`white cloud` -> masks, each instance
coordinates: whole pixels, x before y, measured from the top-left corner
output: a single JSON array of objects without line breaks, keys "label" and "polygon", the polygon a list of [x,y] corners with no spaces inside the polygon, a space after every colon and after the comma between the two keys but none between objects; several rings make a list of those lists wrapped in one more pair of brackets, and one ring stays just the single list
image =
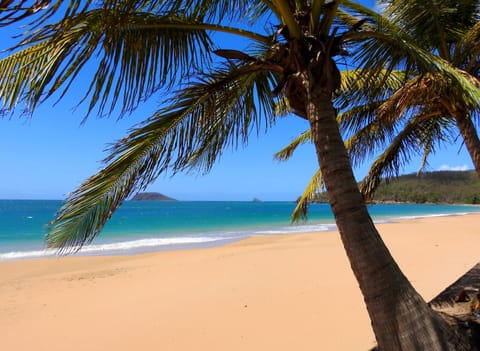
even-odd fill
[{"label": "white cloud", "polygon": [[469,170],[469,169],[468,165],[455,166],[451,166],[446,164],[442,164],[438,169],[440,171],[464,171]]}]

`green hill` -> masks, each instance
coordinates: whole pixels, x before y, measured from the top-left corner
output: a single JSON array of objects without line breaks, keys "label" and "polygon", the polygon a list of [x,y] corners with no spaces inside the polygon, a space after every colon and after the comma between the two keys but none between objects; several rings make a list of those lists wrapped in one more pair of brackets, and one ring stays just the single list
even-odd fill
[{"label": "green hill", "polygon": [[383,182],[375,194],[374,201],[384,202],[385,201],[403,202],[424,203],[447,203],[476,204],[480,203],[480,180],[474,171],[439,171],[431,172],[405,175],[391,180],[387,183]]},{"label": "green hill", "polygon": [[132,201],[178,201],[174,199],[157,192],[144,192],[142,193],[137,193],[132,199]]},{"label": "green hill", "polygon": [[[427,172],[419,174],[412,174],[404,175],[382,182],[374,195],[373,202],[395,202],[418,203],[436,203],[459,204],[480,204],[480,180],[474,171],[437,171],[435,172]],[[314,202],[322,202],[326,201],[326,194],[319,194]]]}]

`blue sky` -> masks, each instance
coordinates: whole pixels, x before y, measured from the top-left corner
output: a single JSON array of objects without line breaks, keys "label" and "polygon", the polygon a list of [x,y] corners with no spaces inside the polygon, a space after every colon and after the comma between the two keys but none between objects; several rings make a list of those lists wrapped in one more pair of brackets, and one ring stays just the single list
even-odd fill
[{"label": "blue sky", "polygon": [[[80,97],[73,91],[67,95],[66,99],[55,105],[53,100],[49,100],[39,107],[31,118],[15,115],[10,118],[0,119],[0,147],[3,163],[0,175],[0,199],[62,199],[85,179],[101,168],[101,160],[107,155],[104,151],[108,144],[126,135],[128,130],[136,124],[151,115],[158,103],[154,98],[131,115],[117,122],[115,116],[101,119],[91,116],[85,123],[81,124],[84,115],[81,108],[75,111],[74,107]],[[255,197],[264,200],[293,200],[297,198],[318,166],[312,145],[303,145],[290,162],[282,163],[273,160],[273,154],[307,128],[307,122],[299,118],[291,117],[282,119],[266,133],[251,137],[248,147],[227,151],[209,174],[181,174],[160,176],[146,191],[157,191],[180,200],[231,200],[248,201]],[[444,145],[430,161],[430,170],[449,169],[472,169],[472,164],[465,148],[458,145]],[[365,175],[369,165],[369,161],[354,171],[359,180]],[[417,170],[420,160],[416,159],[401,172],[410,173]]]}]

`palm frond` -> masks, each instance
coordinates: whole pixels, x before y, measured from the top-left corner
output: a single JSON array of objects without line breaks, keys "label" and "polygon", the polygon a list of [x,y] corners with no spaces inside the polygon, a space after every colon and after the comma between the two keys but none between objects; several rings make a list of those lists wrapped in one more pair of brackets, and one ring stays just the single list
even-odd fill
[{"label": "palm frond", "polygon": [[429,50],[438,50],[439,55],[443,58],[449,60],[450,58],[450,43],[457,42],[465,31],[466,31],[478,21],[478,2],[474,0],[448,1],[439,1],[425,0],[415,1],[411,0],[404,2],[392,1],[381,1],[384,5],[384,15],[403,28],[413,37],[420,46]]},{"label": "palm frond", "polygon": [[100,55],[98,67],[83,100],[89,99],[89,113],[97,106],[100,113],[106,111],[111,113],[120,99],[121,113],[129,112],[164,84],[172,84],[187,76],[191,69],[209,59],[209,54],[212,44],[205,30],[193,27],[184,28],[184,24],[194,22],[192,18],[158,17],[147,13],[125,12],[99,9],[86,12],[54,25],[46,26],[20,44],[31,46],[1,60],[0,65],[2,75],[0,94],[7,103],[4,109],[13,109],[20,99],[24,99],[27,107],[33,109],[38,103],[63,87],[62,96],[71,85],[88,61],[96,55]]},{"label": "palm frond", "polygon": [[377,114],[379,119],[389,119],[396,118],[407,115],[407,113],[419,108],[425,104],[432,105],[438,100],[438,95],[443,95],[439,92],[444,91],[445,85],[441,84],[442,77],[428,74],[423,76],[417,76],[411,79],[403,86],[397,90],[376,109]]},{"label": "palm frond", "polygon": [[[345,146],[349,154],[352,165],[355,167],[361,164],[367,158],[374,156],[378,151],[383,149],[389,145],[394,137],[397,130],[401,124],[397,119],[392,121],[375,118],[368,122],[359,123],[354,133],[349,136],[345,141]],[[360,114],[365,118],[365,113]]]},{"label": "palm frond", "polygon": [[301,37],[301,30],[299,25],[294,16],[295,9],[289,0],[271,0],[273,6],[277,9],[276,14],[277,16],[280,15],[278,18],[282,24],[286,25],[291,36],[297,38]]},{"label": "palm frond", "polygon": [[[268,128],[274,121],[275,117],[273,113],[275,105],[271,92],[276,80],[274,75],[253,64],[240,67],[230,65],[227,71],[219,71],[216,75],[225,77],[222,83],[223,89],[216,97],[215,114],[203,119],[201,124],[196,126],[198,137],[197,143],[191,148],[189,157],[185,158],[185,162],[177,162],[173,170],[181,170],[185,167],[194,168],[202,172],[208,172],[226,147],[236,148],[241,144],[246,144],[251,132],[259,133],[263,127]],[[212,84],[207,79],[204,84]],[[224,82],[230,80],[229,86]],[[192,91],[199,90],[194,87]]]},{"label": "palm frond", "polygon": [[305,189],[303,193],[297,201],[296,207],[292,213],[291,217],[291,221],[295,223],[307,219],[308,213],[308,206],[310,202],[317,192],[318,193],[322,188],[323,186],[323,180],[322,175],[320,169],[318,169],[310,180]]},{"label": "palm frond", "polygon": [[286,161],[291,158],[291,157],[298,147],[303,144],[307,143],[311,143],[313,139],[312,138],[311,130],[307,130],[302,133],[297,137],[290,143],[281,150],[275,153],[273,158],[279,161]]},{"label": "palm frond", "polygon": [[278,10],[273,3],[272,0],[257,0],[255,1],[251,1],[250,5],[245,13],[245,17],[251,25],[256,23],[259,19],[264,18],[268,20],[272,14],[277,18],[281,18],[281,15]]},{"label": "palm frond", "polygon": [[352,2],[346,1],[352,8],[357,8],[359,13],[368,18],[370,25],[356,36],[361,42],[356,57],[356,61],[360,67],[363,67],[365,72],[371,75],[376,75],[383,70],[392,71],[396,69],[404,69],[422,73],[440,74],[450,81],[450,87],[457,96],[463,96],[463,100],[470,106],[478,106],[480,99],[480,92],[475,83],[460,70],[452,66],[446,61],[422,47],[415,40],[406,30],[384,16],[382,16],[374,11]]},{"label": "palm frond", "polygon": [[388,72],[384,71],[374,77],[370,77],[361,70],[346,70],[342,72],[342,84],[335,97],[335,104],[341,111],[338,115],[337,119],[343,134],[345,138],[357,133],[370,124],[377,123],[375,128],[387,131],[392,129],[393,123],[385,118],[384,121],[374,121],[378,118],[377,109],[385,103],[395,91],[397,91],[404,86],[405,73],[401,71],[396,71]]},{"label": "palm frond", "polygon": [[440,143],[444,141],[450,141],[449,127],[451,126],[452,118],[439,116],[438,113],[426,110],[408,120],[404,127],[395,137],[384,151],[373,163],[367,175],[362,181],[360,185],[360,190],[366,200],[370,200],[382,179],[387,179],[398,175],[403,165],[408,164],[415,154],[422,154],[423,158],[421,168],[425,165],[426,159],[435,149],[435,143]]},{"label": "palm frond", "polygon": [[406,78],[404,71],[396,70],[389,72],[383,69],[373,76],[360,69],[355,70],[345,70],[341,72],[342,82],[340,88],[336,93],[335,100],[335,105],[342,110],[351,108],[355,106],[374,103],[386,99],[394,92],[401,88],[404,84]]},{"label": "palm frond", "polygon": [[281,96],[276,102],[274,112],[275,110],[275,115],[278,117],[284,117],[288,116],[291,112],[291,108],[288,100],[285,96]]},{"label": "palm frond", "polygon": [[318,30],[318,26],[320,22],[321,17],[322,9],[325,3],[325,0],[313,0],[312,3],[312,7],[311,14],[313,23],[314,31]]},{"label": "palm frond", "polygon": [[[273,101],[267,91],[265,72],[249,65],[241,67],[225,67],[182,90],[169,104],[167,108],[159,111],[143,124],[132,131],[129,136],[119,141],[109,150],[111,154],[103,161],[108,165],[97,174],[86,180],[76,191],[69,195],[65,203],[59,211],[56,218],[50,225],[47,241],[49,246],[58,248],[63,252],[79,250],[83,245],[92,241],[115,210],[125,199],[137,190],[143,189],[161,173],[169,169],[177,172],[193,166],[208,169],[221,155],[223,150],[227,147],[247,142],[250,132],[261,127],[260,118],[274,118],[266,112],[272,111]],[[258,100],[260,107],[252,102]]]},{"label": "palm frond", "polygon": [[478,22],[462,37],[455,47],[452,63],[455,67],[458,67],[478,78],[480,78],[479,72],[480,72],[480,22]]},{"label": "palm frond", "polygon": [[243,19],[250,10],[253,5],[257,5],[262,2],[259,0],[254,1],[240,0],[233,1],[229,0],[185,0],[181,1],[175,0],[135,0],[137,8],[144,8],[151,12],[159,14],[177,14],[182,13],[187,16],[191,16],[202,19],[202,21],[210,23],[239,22]]},{"label": "palm frond", "polygon": [[24,24],[26,20],[30,21],[30,25],[38,26],[51,18],[58,13],[60,9],[64,9],[64,16],[68,16],[74,13],[82,4],[82,8],[86,9],[91,5],[92,1],[88,0],[82,1],[76,0],[66,1],[60,0],[56,1],[46,0],[5,0],[0,2],[0,27],[7,26],[17,22]]}]

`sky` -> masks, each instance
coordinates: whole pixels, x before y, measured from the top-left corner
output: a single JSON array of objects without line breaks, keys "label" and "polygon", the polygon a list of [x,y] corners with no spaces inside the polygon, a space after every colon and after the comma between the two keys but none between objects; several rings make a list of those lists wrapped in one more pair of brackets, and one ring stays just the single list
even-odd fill
[{"label": "sky", "polygon": [[[126,135],[128,130],[153,113],[158,106],[160,98],[154,97],[146,104],[137,109],[134,113],[118,121],[115,115],[108,118],[89,117],[83,124],[83,108],[74,109],[81,95],[72,90],[63,100],[56,104],[54,100],[48,100],[37,109],[30,118],[19,114],[0,118],[0,147],[2,158],[2,168],[0,174],[0,199],[63,199],[86,179],[101,169],[101,160],[108,155],[104,150],[112,143]],[[250,137],[248,146],[234,150],[228,149],[208,174],[188,173],[162,175],[145,190],[159,192],[182,201],[213,200],[249,201],[256,198],[266,201],[295,200],[301,193],[318,166],[313,145],[303,145],[289,162],[279,162],[274,160],[272,155],[309,127],[305,120],[293,116],[280,119],[272,129]],[[474,168],[464,146],[457,145],[443,145],[429,161],[429,170],[464,170]],[[357,180],[361,180],[368,170],[370,159],[354,170]],[[416,172],[421,160],[417,158],[402,170],[402,174]],[[1,28],[3,38],[10,33]],[[2,39],[2,46],[10,43]]]}]

